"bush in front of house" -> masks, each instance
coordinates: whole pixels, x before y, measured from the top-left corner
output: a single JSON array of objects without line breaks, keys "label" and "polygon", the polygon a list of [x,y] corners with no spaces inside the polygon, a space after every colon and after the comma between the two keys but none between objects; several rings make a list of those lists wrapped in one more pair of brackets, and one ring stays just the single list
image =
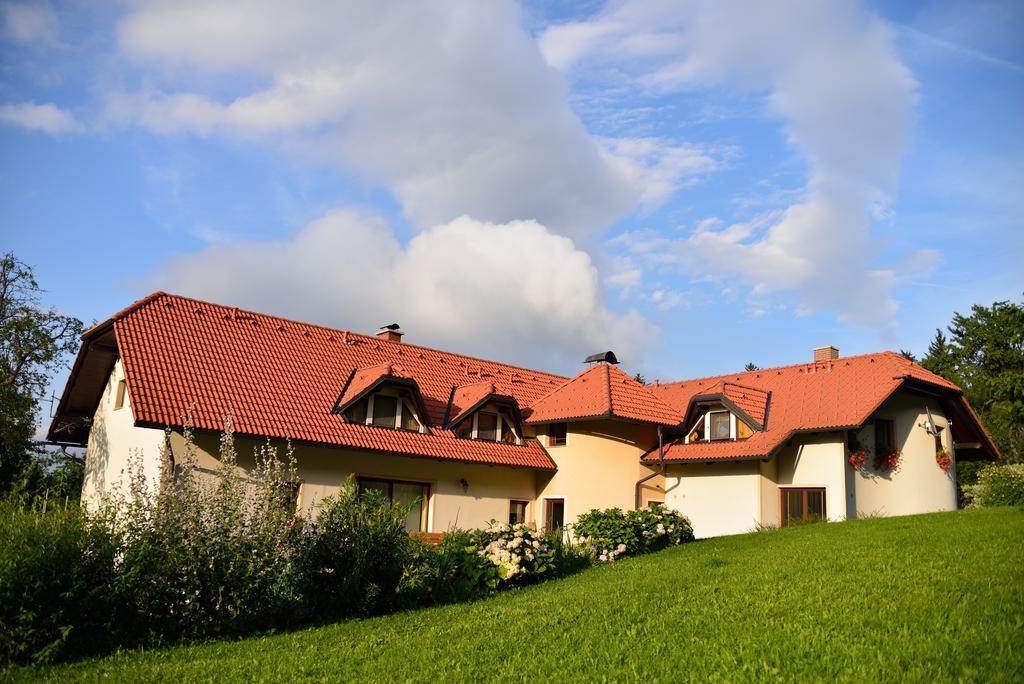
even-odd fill
[{"label": "bush in front of house", "polygon": [[580,543],[590,549],[595,559],[600,562],[612,562],[623,556],[646,553],[693,540],[694,536],[691,524],[685,516],[660,504],[655,504],[650,507],[624,512],[617,508],[601,510],[594,509],[578,517],[573,531]]},{"label": "bush in front of house", "polygon": [[83,515],[77,505],[44,511],[38,502],[30,508],[24,500],[14,497],[0,500],[0,665],[7,662],[47,662],[92,653],[107,647],[106,639],[114,603],[111,588],[116,547],[106,529]]},{"label": "bush in front of house", "polygon": [[289,452],[283,461],[269,444],[256,450],[254,468],[247,473],[238,468],[232,431],[228,428],[222,437],[218,469],[214,476],[197,468],[191,434],[186,434],[184,459],[172,470],[167,460],[157,483],[147,482],[138,460],[129,466],[127,491],[109,498],[103,508],[119,553],[112,589],[118,604],[119,644],[152,644],[247,633],[276,626],[296,613],[302,601],[302,579],[295,559],[303,541],[302,522],[296,521],[288,492],[295,475]]},{"label": "bush in front of house", "polygon": [[421,538],[412,538],[410,542],[410,553],[400,587],[402,602],[408,605],[436,605],[471,600],[488,593],[488,585],[497,574],[497,570],[493,562],[479,553],[473,541],[471,531],[453,530],[442,535],[437,545]]},{"label": "bush in front of house", "polygon": [[416,544],[405,531],[405,520],[410,508],[390,501],[378,492],[370,489],[361,493],[351,477],[337,494],[321,501],[316,519],[306,522],[298,558],[305,586],[302,590],[312,617],[316,619],[380,613],[398,606],[400,585]]},{"label": "bush in front of house", "polygon": [[971,507],[1014,506],[1024,506],[1024,464],[1009,464],[1005,465],[989,465],[979,470],[977,482],[964,487],[964,495],[969,498]]}]

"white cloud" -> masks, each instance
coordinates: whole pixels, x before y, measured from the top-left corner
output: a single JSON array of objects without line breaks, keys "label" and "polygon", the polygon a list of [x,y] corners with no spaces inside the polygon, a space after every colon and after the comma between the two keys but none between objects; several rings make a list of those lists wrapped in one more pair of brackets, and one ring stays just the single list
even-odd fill
[{"label": "white cloud", "polygon": [[633,87],[664,92],[722,87],[765,96],[769,113],[781,119],[789,142],[806,155],[810,176],[801,197],[764,228],[739,223],[721,230],[701,229],[674,244],[677,262],[692,274],[721,279],[740,279],[758,292],[786,290],[795,293],[798,311],[837,311],[843,319],[882,328],[890,327],[897,306],[890,295],[897,273],[873,265],[881,249],[871,231],[872,218],[887,213],[914,118],[916,83],[896,52],[891,28],[853,2],[823,3],[812,0],[793,0],[783,3],[651,1],[610,4],[591,20],[549,28],[539,41],[550,63],[573,74],[584,70],[624,72]]},{"label": "white cloud", "polygon": [[30,130],[54,135],[78,132],[83,128],[72,114],[51,103],[37,104],[30,102],[23,102],[0,105],[0,122]]},{"label": "white cloud", "polygon": [[[415,224],[424,228],[466,214],[497,222],[532,218],[560,233],[578,236],[604,228],[642,200],[648,203],[670,192],[701,161],[699,152],[682,146],[653,156],[650,162],[657,187],[647,186],[643,160],[614,157],[589,136],[568,105],[564,78],[546,64],[536,44],[522,28],[518,5],[508,0],[479,3],[393,3],[383,12],[378,2],[312,2],[299,11],[286,3],[193,0],[174,3],[142,2],[131,5],[118,30],[120,51],[146,72],[145,86],[108,94],[107,115],[112,122],[136,124],[158,132],[284,139],[317,159],[355,170],[392,191]],[[222,84],[231,78],[231,93],[210,84]]]},{"label": "white cloud", "polygon": [[197,253],[169,260],[142,285],[361,331],[374,331],[380,325],[397,319],[407,332],[409,341],[545,368],[574,371],[583,355],[610,348],[637,365],[656,329],[637,313],[615,314],[606,307],[596,270],[587,254],[577,249],[570,239],[556,235],[532,220],[493,224],[462,217],[418,233],[405,248],[398,243],[386,222],[349,211],[334,211],[313,222],[291,238],[273,241],[211,245]]},{"label": "white cloud", "polygon": [[8,40],[19,43],[38,46],[52,46],[59,45],[57,16],[48,2],[6,2],[0,3],[0,22],[3,37]]},{"label": "white cloud", "polygon": [[660,138],[644,137],[640,138],[605,138],[603,142],[622,171],[641,191],[639,200],[641,209],[650,211],[664,203],[681,188],[693,186],[702,177],[722,167],[724,157],[731,154],[732,150],[714,150],[701,146],[685,144],[674,144]]}]

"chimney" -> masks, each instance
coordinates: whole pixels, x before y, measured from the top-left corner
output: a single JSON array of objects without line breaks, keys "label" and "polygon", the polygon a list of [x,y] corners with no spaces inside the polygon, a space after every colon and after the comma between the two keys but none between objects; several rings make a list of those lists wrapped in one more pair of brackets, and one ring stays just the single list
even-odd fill
[{"label": "chimney", "polygon": [[813,349],[813,359],[815,363],[835,360],[839,358],[839,349],[833,346],[829,345],[827,346],[817,347]]},{"label": "chimney", "polygon": [[401,330],[398,323],[393,323],[385,326],[382,326],[376,334],[377,338],[390,342],[399,343],[401,342],[401,338],[404,334]]}]

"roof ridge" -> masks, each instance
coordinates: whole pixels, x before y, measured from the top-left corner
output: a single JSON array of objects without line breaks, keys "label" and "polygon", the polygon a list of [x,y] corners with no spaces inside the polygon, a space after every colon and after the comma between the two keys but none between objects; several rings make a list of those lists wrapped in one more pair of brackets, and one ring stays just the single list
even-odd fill
[{"label": "roof ridge", "polygon": [[569,378],[550,372],[469,355],[406,342],[395,343],[370,335],[349,330],[257,311],[163,291],[155,291],[125,308],[87,331],[126,316],[145,305],[161,297],[168,297],[231,310],[237,313],[249,314],[281,322],[310,327],[335,333],[347,333],[349,337],[357,337],[385,344],[401,345],[401,349],[414,349],[428,351],[477,362],[545,376],[550,379],[561,380],[568,380]]},{"label": "roof ridge", "polygon": [[[776,366],[749,371],[743,371],[691,378],[659,384],[662,387],[703,381],[722,380],[729,377],[739,377],[756,376],[756,374],[824,364],[828,362],[821,361],[817,362],[813,361]],[[923,368],[918,364],[910,361],[901,355],[891,350],[884,350],[877,352],[873,352],[849,356],[831,360],[833,365],[843,361],[857,360],[869,357],[897,357],[906,361],[910,364]]]}]

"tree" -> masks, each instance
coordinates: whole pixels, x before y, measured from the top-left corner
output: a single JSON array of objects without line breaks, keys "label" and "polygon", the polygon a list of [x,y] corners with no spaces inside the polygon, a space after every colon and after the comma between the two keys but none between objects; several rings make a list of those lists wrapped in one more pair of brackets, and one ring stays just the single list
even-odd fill
[{"label": "tree", "polygon": [[744,370],[747,371],[755,371],[761,369],[757,365],[752,362],[749,362],[745,365]]},{"label": "tree", "polygon": [[642,374],[638,372],[634,377],[634,381],[635,380],[641,384],[647,385],[647,381],[646,379]]},{"label": "tree", "polygon": [[[83,326],[80,320],[41,306],[41,290],[30,267],[8,252],[0,259],[0,494],[8,492],[24,479],[28,470],[33,467],[43,467],[35,462],[35,418],[40,399],[47,387],[50,374],[62,367],[77,347]],[[42,468],[47,474],[53,468]]]},{"label": "tree", "polygon": [[1024,462],[1024,304],[999,301],[988,307],[977,305],[972,307],[970,315],[955,314],[949,327],[949,339],[938,329],[920,365],[960,385],[1008,462]]},{"label": "tree", "polygon": [[899,353],[906,359],[917,364],[918,360],[916,357],[911,351],[907,350],[901,349]]},{"label": "tree", "polygon": [[923,367],[952,381],[957,382],[956,361],[953,350],[949,344],[945,335],[941,329],[936,329],[935,336],[929,345],[926,355],[920,362]]}]

